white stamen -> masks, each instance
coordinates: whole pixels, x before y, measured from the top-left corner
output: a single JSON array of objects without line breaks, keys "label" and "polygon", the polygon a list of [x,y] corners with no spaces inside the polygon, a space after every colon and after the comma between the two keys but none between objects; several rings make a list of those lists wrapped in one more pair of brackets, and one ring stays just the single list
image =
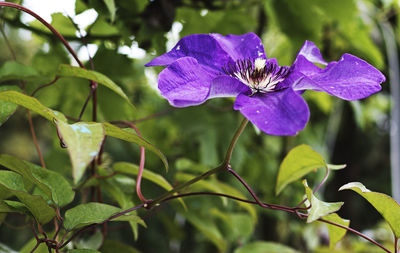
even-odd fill
[{"label": "white stamen", "polygon": [[256,70],[260,70],[264,68],[266,65],[266,60],[262,58],[257,58],[254,63],[255,68]]}]

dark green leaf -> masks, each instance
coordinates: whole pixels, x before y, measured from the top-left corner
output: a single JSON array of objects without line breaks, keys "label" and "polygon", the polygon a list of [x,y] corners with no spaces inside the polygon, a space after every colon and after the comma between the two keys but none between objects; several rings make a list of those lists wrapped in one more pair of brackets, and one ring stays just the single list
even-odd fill
[{"label": "dark green leaf", "polygon": [[59,67],[58,71],[58,75],[64,77],[76,77],[83,78],[94,81],[107,87],[126,100],[129,105],[134,109],[134,107],[131,103],[129,99],[120,87],[116,84],[110,79],[106,76],[98,72],[68,65],[62,63]]},{"label": "dark green leaf", "polygon": [[[17,105],[13,103],[2,100],[0,100],[0,126],[16,111],[17,107]],[[20,89],[16,86],[0,86],[0,92],[2,91],[11,90],[20,91]]]},{"label": "dark green leaf", "polygon": [[76,229],[82,227],[86,225],[104,222],[114,214],[118,213],[122,211],[122,209],[117,207],[101,203],[88,203],[84,204],[81,204],[66,211],[65,216],[64,227],[68,230]]},{"label": "dark green leaf", "polygon": [[23,183],[22,178],[19,174],[9,171],[0,171],[0,185],[5,188],[12,192],[22,203],[24,203],[29,210],[39,223],[45,224],[51,220],[55,216],[55,212],[53,208],[49,206],[47,202],[40,196],[36,195],[32,195],[25,191]]},{"label": "dark green leaf", "polygon": [[33,68],[14,61],[10,61],[5,63],[0,67],[0,82],[10,80],[30,80],[38,76],[40,74]]},{"label": "dark green leaf", "polygon": [[128,245],[118,241],[110,240],[106,240],[103,245],[100,249],[102,253],[113,253],[117,252],[132,253],[139,253],[141,252]]},{"label": "dark green leaf", "polygon": [[69,203],[73,200],[75,194],[67,180],[61,175],[53,171],[45,169],[34,164],[24,161],[12,156],[3,154],[4,155],[0,155],[0,165],[5,167],[16,172],[28,180],[35,185],[39,187],[42,192],[47,196],[54,201],[55,204],[59,206],[63,206]]}]

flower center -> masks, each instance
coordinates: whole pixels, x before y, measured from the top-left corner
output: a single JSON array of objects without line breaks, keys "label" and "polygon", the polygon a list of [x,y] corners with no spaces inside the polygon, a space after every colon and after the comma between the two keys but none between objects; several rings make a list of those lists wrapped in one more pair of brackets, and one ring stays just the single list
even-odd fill
[{"label": "flower center", "polygon": [[278,66],[275,62],[271,61],[267,62],[266,59],[258,58],[254,60],[254,62],[250,59],[238,60],[234,63],[229,64],[222,70],[227,74],[237,79],[246,85],[250,88],[252,93],[251,96],[257,93],[265,93],[272,92],[278,90],[277,84],[283,81],[289,73],[289,67],[284,66],[282,67]]}]

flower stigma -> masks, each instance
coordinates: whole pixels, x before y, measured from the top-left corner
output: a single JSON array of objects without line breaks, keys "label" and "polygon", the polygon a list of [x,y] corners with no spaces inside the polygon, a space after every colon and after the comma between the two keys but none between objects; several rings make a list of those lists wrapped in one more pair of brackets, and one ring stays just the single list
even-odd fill
[{"label": "flower stigma", "polygon": [[237,79],[243,83],[251,89],[251,96],[257,93],[264,93],[273,92],[278,90],[277,84],[283,81],[289,73],[289,67],[284,66],[282,67],[278,66],[274,61],[267,62],[267,60],[262,58],[256,58],[254,61],[250,59],[238,60],[234,63],[229,64],[222,69],[228,75]]}]

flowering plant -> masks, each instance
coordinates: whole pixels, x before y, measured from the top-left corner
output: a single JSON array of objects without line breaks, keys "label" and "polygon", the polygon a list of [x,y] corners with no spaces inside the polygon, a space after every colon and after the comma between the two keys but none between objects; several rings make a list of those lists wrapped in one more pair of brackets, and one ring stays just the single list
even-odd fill
[{"label": "flowering plant", "polygon": [[[180,107],[199,105],[212,98],[221,97],[236,97],[234,109],[239,111],[250,121],[265,133],[273,135],[294,135],[304,128],[309,119],[309,109],[301,94],[306,90],[322,91],[345,100],[354,100],[364,98],[381,90],[380,83],[384,82],[385,78],[381,72],[363,60],[349,54],[344,54],[339,61],[327,63],[322,57],[320,51],[312,41],[306,41],[298,53],[292,66],[279,66],[276,59],[268,59],[259,37],[252,32],[242,35],[198,34],[183,37],[171,51],[152,60],[145,66],[154,66],[163,65],[168,66],[159,75],[158,86],[162,94],[173,106]],[[313,63],[327,66],[322,68]]]}]

